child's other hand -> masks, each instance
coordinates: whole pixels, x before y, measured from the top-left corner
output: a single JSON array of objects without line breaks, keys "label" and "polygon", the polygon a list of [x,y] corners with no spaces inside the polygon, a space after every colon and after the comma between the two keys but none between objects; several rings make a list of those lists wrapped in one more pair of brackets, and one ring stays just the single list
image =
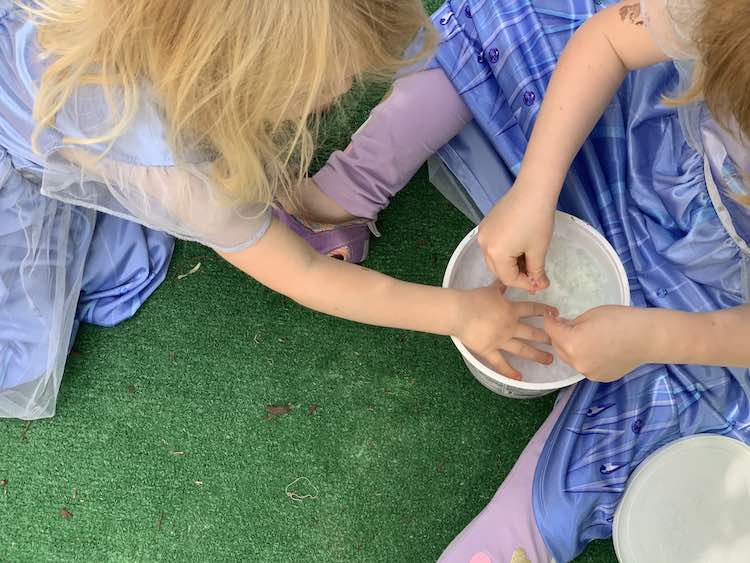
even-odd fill
[{"label": "child's other hand", "polygon": [[503,287],[497,282],[489,287],[465,292],[461,309],[462,321],[457,336],[469,349],[480,357],[497,372],[514,379],[521,379],[522,374],[511,367],[501,353],[501,350],[544,364],[550,364],[553,359],[551,355],[532,346],[529,342],[550,343],[549,337],[544,331],[521,322],[522,318],[537,316],[557,315],[556,309],[540,303],[524,302],[511,302],[503,296]]},{"label": "child's other hand", "polygon": [[321,190],[312,178],[306,178],[295,187],[295,200],[287,196],[281,196],[277,198],[287,212],[298,216],[308,221],[324,224],[342,224],[359,218],[351,214],[330,196]]},{"label": "child's other hand", "polygon": [[588,311],[572,321],[550,317],[545,318],[544,328],[550,337],[556,353],[560,358],[589,379],[600,381],[612,381],[618,379],[643,364],[647,363],[649,336],[648,312],[642,309],[619,306],[601,306]]},{"label": "child's other hand", "polygon": [[555,205],[553,201],[547,201],[543,198],[534,198],[532,190],[522,190],[518,183],[495,206],[480,224],[478,239],[489,267],[501,282],[508,286],[524,289],[532,293],[549,287],[549,281],[545,273],[545,256],[553,233]]}]

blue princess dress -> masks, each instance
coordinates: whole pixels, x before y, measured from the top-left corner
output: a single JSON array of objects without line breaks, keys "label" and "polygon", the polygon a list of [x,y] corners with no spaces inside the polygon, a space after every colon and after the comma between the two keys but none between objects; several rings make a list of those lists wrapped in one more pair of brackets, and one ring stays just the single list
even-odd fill
[{"label": "blue princess dress", "polygon": [[[559,203],[561,209],[579,216],[600,230],[616,249],[628,273],[633,306],[673,308],[688,311],[708,311],[745,304],[749,297],[750,211],[732,198],[732,194],[745,193],[740,171],[750,172],[750,152],[718,125],[700,103],[676,110],[660,104],[662,95],[676,92],[689,81],[695,52],[690,43],[690,25],[699,20],[699,0],[647,0],[640,5],[646,24],[664,50],[677,61],[630,74],[572,164]],[[537,525],[550,552],[558,562],[572,560],[591,539],[609,537],[614,513],[629,475],[652,451],[680,437],[698,433],[718,433],[750,442],[750,370],[678,365],[646,365],[614,383],[581,382],[574,391],[546,443],[535,471],[533,505]],[[434,63],[445,71],[475,118],[473,122],[439,152],[440,160],[470,199],[466,214],[486,213],[511,185],[518,170],[548,81],[565,43],[582,23],[609,2],[597,0],[449,0],[434,14],[434,22],[444,36]]]},{"label": "blue princess dress", "polygon": [[30,419],[52,416],[67,355],[79,321],[111,326],[131,316],[164,278],[173,247],[173,236],[201,242],[222,251],[240,250],[256,241],[267,228],[271,217],[263,209],[222,196],[209,182],[209,163],[197,156],[189,164],[176,166],[166,141],[162,116],[144,88],[137,117],[131,127],[109,147],[98,145],[82,147],[66,146],[65,137],[93,137],[105,131],[111,122],[103,96],[96,87],[80,88],[57,117],[56,126],[44,131],[39,140],[39,154],[32,151],[31,138],[34,127],[31,110],[46,61],[36,41],[35,26],[11,0],[0,1],[0,416]]}]

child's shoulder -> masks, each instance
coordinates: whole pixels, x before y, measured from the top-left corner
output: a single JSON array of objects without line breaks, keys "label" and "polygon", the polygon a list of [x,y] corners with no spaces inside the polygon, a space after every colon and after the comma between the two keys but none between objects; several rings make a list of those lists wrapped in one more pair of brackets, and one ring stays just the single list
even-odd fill
[{"label": "child's shoulder", "polygon": [[[37,41],[36,26],[24,8],[15,0],[0,0],[0,95],[6,102],[0,104],[0,124],[4,125],[0,134],[0,144],[14,147],[16,152],[27,158],[34,158],[30,143],[31,132],[34,128],[33,110],[42,77],[50,61]],[[156,166],[174,165],[172,152],[166,139],[167,135],[163,117],[147,88],[143,86],[135,118],[113,143],[104,143],[89,148],[107,150],[111,158],[132,164]],[[113,123],[110,102],[100,86],[80,86],[70,97],[56,117],[54,127],[39,139],[42,154],[51,151],[67,137],[92,139],[103,136]],[[13,139],[8,139],[9,132],[13,132]]]},{"label": "child's shoulder", "polygon": [[706,5],[705,0],[640,0],[640,9],[642,18],[658,44],[665,53],[675,59],[694,59],[697,54],[694,38],[695,27],[700,20]]},{"label": "child's shoulder", "polygon": [[[106,141],[89,146],[90,151],[107,153],[109,159],[139,166],[174,166],[173,154],[167,139],[168,134],[165,120],[159,108],[150,95],[148,88],[144,86],[141,91],[135,114],[127,126],[112,142]],[[96,85],[81,86],[72,94],[56,117],[55,128],[65,137],[89,139],[106,138],[116,124],[117,118],[112,111],[112,101],[116,109],[121,105],[116,92],[113,92],[114,100],[108,101],[104,89]]]}]

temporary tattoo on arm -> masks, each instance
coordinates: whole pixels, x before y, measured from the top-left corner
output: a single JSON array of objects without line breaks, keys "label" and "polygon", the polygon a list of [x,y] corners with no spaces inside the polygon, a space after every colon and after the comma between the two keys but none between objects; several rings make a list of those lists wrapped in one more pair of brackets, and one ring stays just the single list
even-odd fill
[{"label": "temporary tattoo on arm", "polygon": [[641,16],[641,8],[639,3],[636,3],[623,6],[619,9],[620,20],[624,22],[628,20],[631,24],[638,25],[644,25],[644,22]]}]

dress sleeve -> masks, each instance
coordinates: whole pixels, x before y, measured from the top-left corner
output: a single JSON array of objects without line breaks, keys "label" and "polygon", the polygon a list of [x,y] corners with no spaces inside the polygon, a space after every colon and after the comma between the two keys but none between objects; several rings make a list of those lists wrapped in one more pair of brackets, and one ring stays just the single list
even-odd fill
[{"label": "dress sleeve", "polygon": [[705,0],[641,0],[641,14],[647,27],[656,42],[666,55],[676,60],[695,60],[698,54],[694,41],[695,26],[700,22],[705,5]]},{"label": "dress sleeve", "polygon": [[96,87],[83,88],[73,96],[57,118],[55,135],[48,137],[44,160],[43,193],[49,197],[98,210],[140,223],[151,228],[167,232],[181,239],[196,241],[223,252],[236,252],[249,247],[263,236],[271,223],[271,211],[267,205],[246,201],[226,193],[212,181],[210,161],[198,157],[177,165],[166,140],[164,121],[158,110],[145,93],[132,125],[113,142],[106,144],[77,145],[65,142],[68,137],[94,139],[102,133],[102,124],[108,122],[109,107]]},{"label": "dress sleeve", "polygon": [[[118,107],[118,100],[108,100],[98,85],[81,86],[68,100],[53,125],[42,131],[38,139],[38,153],[32,149],[31,139],[35,126],[32,112],[40,81],[49,59],[37,44],[35,27],[22,10],[7,0],[0,0],[0,36],[7,38],[0,42],[0,146],[12,156],[15,165],[36,177],[41,175],[43,193],[49,197],[115,215],[171,234],[179,238],[197,241],[218,250],[229,252],[242,250],[260,239],[270,224],[271,214],[267,206],[230,197],[212,182],[209,159],[196,154],[186,165],[176,163],[167,139],[165,121],[146,84],[141,85],[141,101],[131,125],[112,143],[95,143],[111,126],[112,107]],[[69,138],[82,138],[92,140],[91,144],[81,145],[70,143]]]}]

